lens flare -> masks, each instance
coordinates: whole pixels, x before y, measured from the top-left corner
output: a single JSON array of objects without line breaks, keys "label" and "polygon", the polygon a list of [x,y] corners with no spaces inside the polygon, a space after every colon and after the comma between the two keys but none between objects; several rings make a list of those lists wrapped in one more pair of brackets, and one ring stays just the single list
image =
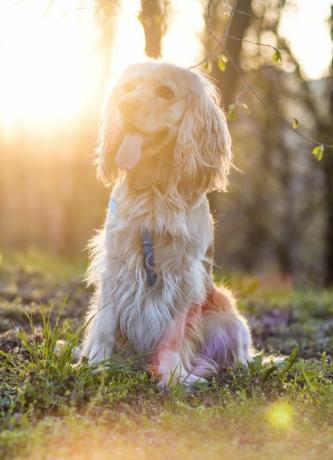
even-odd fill
[{"label": "lens flare", "polygon": [[293,423],[294,412],[293,408],[288,402],[284,401],[277,401],[270,406],[267,413],[267,419],[271,426],[275,428],[282,429],[287,429],[291,427]]}]

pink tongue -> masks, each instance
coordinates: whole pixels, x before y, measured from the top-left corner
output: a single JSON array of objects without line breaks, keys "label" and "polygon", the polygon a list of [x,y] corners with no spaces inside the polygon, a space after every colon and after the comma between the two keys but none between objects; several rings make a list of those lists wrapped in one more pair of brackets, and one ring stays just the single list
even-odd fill
[{"label": "pink tongue", "polygon": [[131,170],[137,164],[140,159],[141,155],[141,151],[143,140],[142,134],[134,133],[126,134],[120,146],[116,156],[116,162],[119,168],[126,170]]}]

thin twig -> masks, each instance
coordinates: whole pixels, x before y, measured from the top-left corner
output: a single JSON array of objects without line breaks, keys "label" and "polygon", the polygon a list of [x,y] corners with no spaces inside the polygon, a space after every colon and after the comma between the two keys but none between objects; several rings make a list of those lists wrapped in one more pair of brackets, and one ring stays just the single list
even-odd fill
[{"label": "thin twig", "polygon": [[227,33],[227,37],[233,40],[255,45],[259,46],[266,47],[270,48],[276,51],[280,51],[278,50],[280,49],[273,45],[250,40],[238,37],[228,34]]},{"label": "thin twig", "polygon": [[[240,75],[244,83],[244,87],[242,93],[243,95],[245,88],[251,92],[251,94],[257,98],[261,104],[291,130],[297,135],[314,144],[319,145],[319,144],[328,149],[333,149],[333,144],[327,144],[315,139],[301,131],[300,129],[294,129],[291,125],[291,123],[294,118],[289,118],[287,119],[274,109],[258,92],[251,84],[243,71],[228,52],[225,46],[225,42],[227,38],[259,46],[267,47],[279,52],[277,47],[266,43],[262,43],[234,36],[229,33],[233,16],[235,13],[242,14],[259,19],[258,17],[246,12],[237,9],[237,8],[224,5],[225,8],[230,10],[230,15],[223,34],[221,38],[219,38],[211,31],[207,31],[217,43],[213,50],[198,63],[189,67],[191,69],[198,67],[207,62],[211,58],[216,55],[217,51],[221,49],[226,55],[234,68]],[[210,22],[210,12],[212,0],[209,0],[208,5],[208,11],[207,16]],[[237,101],[239,100],[239,94]]]},{"label": "thin twig", "polygon": [[230,7],[230,6],[224,4],[224,8],[230,11],[230,12],[242,15],[253,18],[258,20],[262,19],[256,15],[252,13],[247,12],[242,10],[240,10],[234,7]]},{"label": "thin twig", "polygon": [[188,67],[190,69],[196,68],[201,66],[201,65],[205,63],[212,57],[216,55],[217,50],[221,48],[221,42],[219,42],[208,55],[206,55],[204,59],[203,59],[197,63],[193,65]]},{"label": "thin twig", "polygon": [[228,50],[224,50],[224,51],[231,63],[235,69],[240,75],[244,83],[247,88],[261,103],[264,107],[272,113],[276,117],[290,128],[290,130],[299,136],[312,143],[317,145],[319,144],[323,146],[328,149],[333,149],[333,144],[324,143],[318,140],[311,137],[300,130],[292,128],[290,124],[290,118],[288,119],[285,118],[270,105],[253,87],[242,70],[227,51]]},{"label": "thin twig", "polygon": [[50,0],[48,3],[48,5],[46,7],[42,17],[45,18],[50,11],[53,6],[54,2],[54,0]]},{"label": "thin twig", "polygon": [[[233,15],[233,13],[231,13],[228,19],[225,30],[221,38],[220,39],[214,35],[212,31],[208,31],[217,42],[217,44],[209,54],[205,56],[205,58],[196,64],[189,67],[189,69],[191,69],[199,67],[203,64],[207,62],[211,57],[215,56],[216,53],[219,48],[223,48],[225,44],[226,36],[229,32]],[[211,0],[210,0],[208,6],[210,10],[211,4]]]}]

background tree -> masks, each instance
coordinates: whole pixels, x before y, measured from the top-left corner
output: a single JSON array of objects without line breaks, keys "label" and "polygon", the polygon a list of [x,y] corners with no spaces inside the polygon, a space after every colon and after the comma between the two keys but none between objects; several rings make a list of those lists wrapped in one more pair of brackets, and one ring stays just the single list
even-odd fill
[{"label": "background tree", "polygon": [[[295,146],[299,144],[303,155],[311,150],[313,145],[295,141],[293,146],[288,138],[293,136],[285,130],[292,129],[290,117],[294,116],[290,108],[290,100],[294,100],[308,112],[313,114],[317,124],[322,117],[313,99],[313,87],[304,80],[299,64],[285,41],[279,34],[279,25],[285,2],[273,1],[255,3],[255,11],[250,10],[251,1],[237,2],[231,8],[223,2],[207,2],[206,27],[206,71],[211,66],[211,74],[221,89],[225,105],[235,129],[234,141],[250,120],[236,114],[246,102],[251,109],[252,128],[259,136],[260,141],[251,154],[252,163],[260,172],[260,176],[254,179],[252,188],[237,176],[245,188],[242,194],[233,182],[229,197],[212,196],[211,202],[216,211],[218,221],[222,215],[222,231],[216,234],[217,257],[218,263],[224,262],[227,252],[224,245],[227,217],[226,202],[231,201],[242,214],[241,219],[248,243],[247,250],[235,260],[247,270],[260,269],[261,264],[274,256],[278,270],[284,273],[317,273],[318,279],[324,280],[323,273],[329,274],[332,259],[328,242],[331,236],[329,212],[323,213],[321,203],[327,201],[326,209],[332,207],[322,193],[320,201],[311,187],[319,179],[313,171],[313,163],[321,169],[327,185],[333,177],[328,166],[331,157],[320,163],[310,158],[301,158],[295,165]],[[326,243],[310,263],[311,249],[305,247],[307,228],[324,221],[326,216]],[[296,70],[291,77],[272,65],[272,59],[279,62],[282,48],[283,59],[293,63]],[[328,123],[332,123],[326,111],[326,118],[321,130],[313,129],[314,136],[327,142],[330,137]],[[236,161],[242,170],[243,155],[249,155],[249,142],[243,141],[241,147],[246,153],[237,152]],[[318,246],[322,246],[323,225],[319,224]],[[269,34],[269,45],[262,39]],[[294,191],[301,186],[303,195]],[[323,272],[320,268],[321,262],[326,266]],[[230,19],[224,19],[227,12]],[[224,29],[224,35],[217,32]],[[259,165],[255,158],[261,158]],[[237,116],[242,119],[232,121]],[[317,209],[314,217],[314,204]]]},{"label": "background tree", "polygon": [[167,20],[167,13],[169,4],[168,0],[141,0],[141,12],[139,17],[144,29],[145,37],[145,51],[148,57],[159,58],[161,55],[162,38],[166,30]]},{"label": "background tree", "polygon": [[[224,107],[227,107],[234,101],[239,83],[240,76],[235,67],[226,65],[223,53],[227,52],[238,66],[241,50],[242,40],[250,23],[251,13],[251,0],[236,0],[234,8],[226,8],[224,3],[217,0],[209,0],[206,5],[205,22],[205,33],[203,37],[203,41],[205,46],[205,53],[208,57],[206,61],[203,61],[204,66],[204,70],[208,71],[216,83],[222,95],[222,102]],[[209,198],[211,209],[218,224],[217,228],[221,227],[221,222],[222,208],[220,202],[219,194],[213,192]],[[223,238],[219,232],[216,232],[215,241],[215,258],[218,265],[223,264]],[[209,57],[215,48],[216,52],[213,60]],[[237,41],[229,37],[238,37]],[[223,73],[221,70],[221,64],[223,67]],[[233,13],[237,10],[237,14]]]},{"label": "background tree", "polygon": [[[326,240],[327,249],[326,254],[326,275],[325,279],[326,285],[331,286],[333,285],[333,153],[326,155],[322,164],[322,168],[326,184],[326,195],[327,217]],[[330,88],[329,98],[330,102],[330,116],[318,134],[323,134],[323,136],[328,137],[328,143],[333,137],[333,60],[333,55],[332,57],[331,67]],[[331,37],[333,43],[333,4],[331,7]]]}]

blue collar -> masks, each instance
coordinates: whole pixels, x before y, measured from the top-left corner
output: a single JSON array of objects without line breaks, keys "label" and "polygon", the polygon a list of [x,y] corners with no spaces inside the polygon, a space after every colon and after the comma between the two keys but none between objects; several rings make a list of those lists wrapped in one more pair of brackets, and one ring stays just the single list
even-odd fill
[{"label": "blue collar", "polygon": [[[142,233],[143,262],[143,265],[146,273],[147,279],[147,283],[149,287],[153,287],[157,281],[157,277],[154,268],[155,265],[154,260],[154,255],[153,240],[151,232],[147,229],[144,229]],[[116,214],[117,210],[117,205],[114,199],[111,195],[108,207],[111,215]]]},{"label": "blue collar", "polygon": [[154,286],[157,280],[156,274],[154,270],[154,256],[153,239],[151,233],[148,229],[143,230],[142,238],[143,250],[144,260],[143,262],[147,277],[147,282],[150,287]]}]

